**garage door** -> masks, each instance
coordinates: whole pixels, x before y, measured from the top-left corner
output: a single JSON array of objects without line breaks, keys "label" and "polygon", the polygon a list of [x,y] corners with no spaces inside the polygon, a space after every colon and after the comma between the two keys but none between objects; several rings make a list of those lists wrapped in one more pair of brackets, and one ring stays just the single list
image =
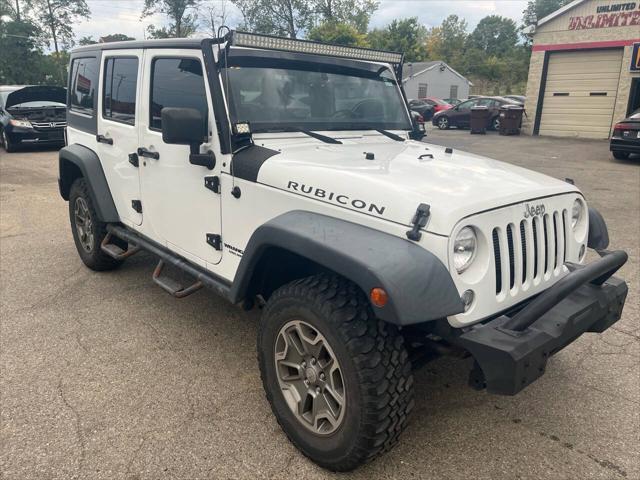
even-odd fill
[{"label": "garage door", "polygon": [[623,50],[619,49],[569,52],[556,52],[550,54],[543,107],[539,131],[540,135],[575,136],[593,138],[608,138],[612,121],[620,74]]}]

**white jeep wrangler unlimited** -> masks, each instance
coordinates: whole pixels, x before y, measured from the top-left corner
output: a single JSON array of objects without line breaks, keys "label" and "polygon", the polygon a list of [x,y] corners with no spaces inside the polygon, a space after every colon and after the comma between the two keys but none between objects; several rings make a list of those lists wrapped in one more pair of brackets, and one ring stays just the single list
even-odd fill
[{"label": "white jeep wrangler unlimited", "polygon": [[[244,308],[263,307],[257,347],[263,386],[276,418],[292,442],[313,461],[331,470],[349,470],[392,448],[404,428],[413,405],[413,370],[432,354],[461,353],[473,358],[469,384],[493,393],[513,395],[543,375],[549,357],[586,332],[603,332],[620,318],[627,291],[626,282],[611,276],[628,258],[623,251],[608,252],[608,234],[604,221],[573,184],[506,164],[419,141],[400,82],[402,54],[336,46],[231,31],[221,38],[144,41],[93,45],[72,51],[69,77],[67,145],[59,155],[60,195],[68,201],[72,234],[82,261],[93,270],[111,270],[142,248],[160,257],[152,279],[174,297],[183,297],[205,286]],[[193,284],[183,286],[162,271],[167,263],[193,276]],[[598,249],[600,260],[584,266],[586,247]]]}]

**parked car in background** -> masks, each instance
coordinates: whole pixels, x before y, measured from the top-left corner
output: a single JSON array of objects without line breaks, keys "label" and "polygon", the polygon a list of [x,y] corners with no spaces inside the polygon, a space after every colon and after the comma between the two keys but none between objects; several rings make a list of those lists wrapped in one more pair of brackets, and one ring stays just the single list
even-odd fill
[{"label": "parked car in background", "polygon": [[423,118],[423,121],[430,121],[435,113],[434,106],[424,100],[414,99],[408,101],[409,107],[411,111],[416,112]]},{"label": "parked car in background", "polygon": [[525,104],[526,98],[525,96],[519,95],[504,95],[503,98],[506,98],[517,102],[523,105]]},{"label": "parked car in background", "polygon": [[452,108],[452,105],[439,98],[433,97],[426,97],[422,99],[420,100],[422,100],[433,106],[434,110],[434,114],[435,113]]},{"label": "parked car in background", "polygon": [[453,106],[455,106],[461,103],[463,101],[459,99],[447,98],[446,98],[442,100]]},{"label": "parked car in background", "polygon": [[637,109],[628,117],[614,126],[614,131],[610,141],[610,150],[614,158],[621,160],[626,159],[632,154],[640,154],[640,109]]},{"label": "parked car in background", "polygon": [[484,106],[488,107],[491,113],[489,126],[491,129],[498,130],[500,126],[499,108],[506,104],[517,105],[522,105],[518,102],[502,97],[477,97],[472,99],[465,101],[450,109],[437,112],[432,119],[433,125],[443,130],[451,127],[466,128],[470,126],[471,109],[476,106]]},{"label": "parked car in background", "polygon": [[7,152],[14,152],[20,145],[37,144],[43,144],[63,146],[65,142],[64,135],[64,130],[66,126],[66,88],[51,86],[17,86],[0,86],[0,143]]}]

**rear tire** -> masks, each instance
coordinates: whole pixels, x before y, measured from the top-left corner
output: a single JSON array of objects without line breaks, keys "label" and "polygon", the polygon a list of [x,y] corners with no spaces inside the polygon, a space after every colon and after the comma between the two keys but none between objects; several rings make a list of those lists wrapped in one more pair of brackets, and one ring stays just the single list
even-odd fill
[{"label": "rear tire", "polygon": [[501,117],[497,116],[491,121],[491,129],[495,131],[499,131],[500,129],[500,118]]},{"label": "rear tire", "polygon": [[101,250],[101,244],[107,233],[106,224],[99,220],[86,182],[84,178],[78,178],[72,184],[69,197],[69,210],[70,222],[75,245],[79,255],[84,264],[89,268],[96,271],[108,271],[116,268],[123,262],[113,258]]},{"label": "rear tire", "polygon": [[629,158],[630,154],[629,152],[617,151],[613,150],[612,153],[613,157],[618,160],[625,160]]},{"label": "rear tire", "polygon": [[450,127],[448,118],[444,116],[443,116],[437,120],[437,125],[440,130],[445,130],[450,128],[448,127]]},{"label": "rear tire", "polygon": [[292,443],[305,455],[322,467],[335,471],[349,471],[391,449],[406,426],[413,403],[413,376],[404,341],[396,327],[376,319],[369,303],[358,287],[344,278],[334,275],[318,275],[291,282],[274,292],[263,311],[258,337],[258,356],[264,389],[276,419]]}]

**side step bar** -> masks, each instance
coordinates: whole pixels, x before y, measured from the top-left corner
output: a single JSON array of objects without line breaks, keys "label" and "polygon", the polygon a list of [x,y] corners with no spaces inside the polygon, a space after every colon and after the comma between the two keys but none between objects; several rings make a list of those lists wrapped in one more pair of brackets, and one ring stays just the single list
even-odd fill
[{"label": "side step bar", "polygon": [[161,273],[164,267],[164,260],[160,260],[154,271],[152,277],[153,281],[163,289],[176,298],[183,298],[199,290],[203,287],[203,283],[199,280],[195,282],[190,286],[185,288],[177,282],[166,276],[161,276]]},{"label": "side step bar", "polygon": [[[106,227],[108,232],[113,235],[155,255],[160,258],[160,262],[154,272],[154,281],[171,294],[188,291],[187,295],[204,286],[213,290],[218,294],[229,300],[230,298],[231,283],[204,269],[186,260],[162,246],[124,227],[117,225],[110,224]],[[183,271],[196,279],[196,283],[186,288],[179,287],[176,283],[160,276],[164,263],[166,263]]]},{"label": "side step bar", "polygon": [[113,258],[117,260],[123,260],[131,256],[140,251],[140,247],[134,244],[128,243],[128,247],[126,251],[121,248],[117,245],[112,243],[111,242],[113,235],[109,232],[102,241],[101,246],[101,250],[106,253]]}]

